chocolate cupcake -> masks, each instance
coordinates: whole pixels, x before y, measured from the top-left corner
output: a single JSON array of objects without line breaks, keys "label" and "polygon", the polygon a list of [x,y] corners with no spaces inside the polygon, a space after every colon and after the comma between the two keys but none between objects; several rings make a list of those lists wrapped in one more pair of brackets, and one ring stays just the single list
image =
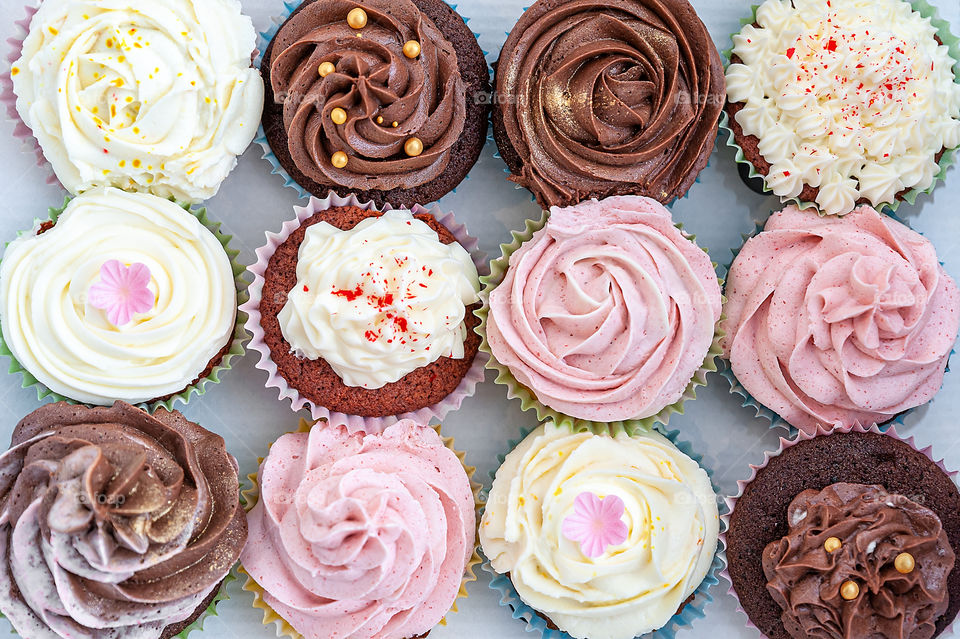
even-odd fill
[{"label": "chocolate cupcake", "polygon": [[331,190],[341,195],[356,193],[381,205],[405,206],[433,202],[455,188],[466,176],[478,158],[486,138],[490,86],[488,67],[475,37],[458,14],[442,0],[306,0],[281,26],[266,49],[261,67],[266,83],[266,103],[262,120],[267,142],[280,166],[305,190],[323,198]]},{"label": "chocolate cupcake", "polygon": [[208,609],[237,559],[247,537],[247,522],[239,503],[237,462],[226,450],[222,438],[185,419],[180,413],[160,409],[153,415],[119,401],[111,407],[90,408],[59,403],[46,405],[24,418],[14,430],[10,449],[0,457],[0,501],[4,515],[0,530],[0,610],[21,637],[136,636],[146,639],[169,639],[190,626]]},{"label": "chocolate cupcake", "polygon": [[844,215],[863,203],[879,208],[907,199],[911,204],[920,192],[929,192],[953,160],[951,150],[960,145],[960,85],[953,69],[960,51],[946,24],[927,3],[887,0],[865,3],[848,0],[817,0],[789,3],[767,0],[734,38],[726,79],[729,101],[726,107],[738,161],[748,164],[751,176],[763,177],[766,190],[803,206],[815,206],[826,215]]},{"label": "chocolate cupcake", "polygon": [[685,194],[707,163],[716,137],[717,125],[725,98],[722,62],[706,28],[687,0],[538,0],[522,15],[503,46],[496,69],[493,121],[495,141],[512,174],[511,180],[531,190],[542,208],[573,205],[585,199],[627,194],[646,195],[666,204]]},{"label": "chocolate cupcake", "polygon": [[[380,211],[351,197],[324,202],[314,199],[308,208],[297,208],[297,219],[285,225],[282,235],[269,238],[268,245],[259,250],[248,324],[255,335],[251,347],[263,353],[259,366],[271,374],[268,385],[281,387],[281,396],[295,396],[295,409],[309,402],[317,419],[337,412],[341,420],[357,416],[363,430],[380,430],[388,423],[379,418],[415,415],[424,423],[459,404],[482,376],[482,363],[474,363],[480,340],[473,330],[478,322],[472,311],[479,307],[477,265],[462,242],[475,247],[461,226],[447,226],[426,209]],[[442,220],[452,225],[452,216]]]},{"label": "chocolate cupcake", "polygon": [[901,440],[892,429],[883,435],[876,427],[828,430],[787,442],[740,487],[725,536],[732,590],[751,622],[770,639],[898,637],[928,639],[942,635],[960,611],[960,574],[954,562],[960,547],[960,493],[950,474],[931,459],[930,450],[917,451],[910,440]]}]

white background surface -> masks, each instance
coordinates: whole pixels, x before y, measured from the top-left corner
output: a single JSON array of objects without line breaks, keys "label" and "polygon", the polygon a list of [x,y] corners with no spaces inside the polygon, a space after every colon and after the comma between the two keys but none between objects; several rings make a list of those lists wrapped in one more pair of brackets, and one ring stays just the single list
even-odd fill
[{"label": "white background surface", "polygon": [[[253,366],[257,355],[250,353],[224,375],[223,384],[209,386],[205,396],[180,409],[191,419],[225,437],[230,451],[239,459],[242,476],[254,471],[269,442],[296,426],[298,417],[273,389],[264,389],[266,374]],[[768,424],[740,406],[724,378],[713,374],[695,402],[688,402],[686,413],[669,420],[702,455],[724,494],[736,493],[736,481],[749,475],[748,463],[762,463],[764,451],[776,449],[778,432],[768,431]],[[739,181],[731,150],[724,145],[714,152],[711,162],[689,194],[672,208],[675,215],[720,264],[729,263],[730,249],[741,245],[741,233],[747,233],[778,204],[775,198],[755,195]],[[282,222],[292,217],[296,194],[271,173],[256,144],[249,149],[218,195],[207,203],[212,219],[222,221],[245,265],[254,261],[254,250],[263,244],[265,230],[278,230]],[[509,240],[509,230],[522,228],[524,218],[540,216],[528,192],[506,182],[503,162],[493,157],[496,148],[491,141],[467,181],[439,202],[443,210],[452,210],[491,255],[499,255],[498,245]],[[504,388],[494,384],[488,371],[487,381],[443,425],[444,434],[456,437],[457,448],[466,451],[468,463],[478,466],[478,477],[489,486],[489,473],[521,427],[532,426],[533,413],[521,413],[518,402],[507,402]],[[13,124],[4,120],[0,125],[0,242],[14,238],[16,231],[30,228],[35,217],[46,217],[46,207],[62,203],[63,189],[45,184],[46,175],[12,138]],[[960,280],[960,172],[954,167],[932,196],[921,196],[916,206],[902,206],[899,213],[934,242],[949,274]],[[487,587],[486,573],[479,572],[479,581],[469,585],[470,599],[460,602],[460,612],[449,616],[447,626],[434,629],[430,639],[524,638],[524,623],[512,619],[508,609],[499,607],[497,595]],[[935,455],[945,457],[949,468],[960,469],[960,372],[948,373],[944,388],[933,403],[910,414],[906,431],[922,445],[933,444]],[[490,61],[494,60],[506,35],[530,0],[461,0],[458,12],[467,17]],[[230,586],[230,600],[219,605],[220,616],[206,620],[204,639],[273,637],[273,627],[262,627],[260,613],[251,608],[252,597],[235,583]],[[760,637],[756,630],[745,628],[745,616],[736,612],[734,599],[726,593],[728,586],[722,579],[703,618],[680,634],[687,639],[714,637]],[[5,447],[16,421],[39,406],[34,389],[21,389],[21,377],[0,373],[0,443]],[[729,34],[739,29],[739,19],[749,14],[749,3],[714,0],[692,0],[721,51],[729,46]],[[259,32],[284,8],[280,0],[242,0]],[[13,22],[23,17],[22,0],[0,0],[0,34],[13,34]],[[935,0],[956,34],[960,25],[960,0]],[[0,635],[9,624],[0,620]]]}]

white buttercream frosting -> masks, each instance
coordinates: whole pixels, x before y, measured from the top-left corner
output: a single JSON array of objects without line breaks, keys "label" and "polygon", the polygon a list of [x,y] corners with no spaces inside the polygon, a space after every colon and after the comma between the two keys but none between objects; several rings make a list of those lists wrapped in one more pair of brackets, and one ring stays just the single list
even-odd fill
[{"label": "white buttercream frosting", "polygon": [[478,301],[479,282],[477,270],[468,252],[458,243],[443,244],[435,231],[405,210],[391,210],[378,217],[366,218],[347,232],[322,221],[307,228],[298,252],[297,281],[278,317],[283,337],[299,357],[326,360],[346,385],[375,390],[443,357],[464,358],[467,307]]},{"label": "white buttercream frosting", "polygon": [[[479,529],[484,553],[498,573],[508,573],[521,599],[575,638],[608,639],[631,639],[664,626],[706,577],[716,552],[719,524],[716,497],[706,472],[668,440],[657,433],[609,436],[583,432],[573,433],[548,421],[528,435],[506,458],[496,475]],[[601,555],[591,558],[583,553],[579,544],[563,536],[563,521],[575,512],[575,499],[586,491],[600,498],[616,496],[625,504],[622,519],[628,528],[625,542],[607,547]]]},{"label": "white buttercream frosting", "polygon": [[[51,229],[24,235],[9,244],[0,263],[0,322],[5,343],[23,367],[54,392],[85,403],[108,405],[119,399],[136,404],[179,392],[198,377],[229,340],[234,329],[236,312],[236,289],[231,264],[220,242],[197,218],[173,202],[149,194],[129,193],[112,188],[99,188],[73,199]],[[155,296],[151,310],[135,314],[132,321],[118,327],[109,322],[106,312],[89,303],[88,290],[101,279],[101,267],[109,260],[145,265],[150,271],[149,289]]]},{"label": "white buttercream frosting", "polygon": [[214,196],[256,133],[263,105],[263,83],[258,71],[249,66],[256,38],[251,20],[242,14],[238,0],[44,0],[33,18],[21,55],[11,70],[20,118],[32,129],[60,181],[74,195],[104,184],[194,202]]},{"label": "white buttercream frosting", "polygon": [[929,189],[939,171],[935,156],[939,151],[960,146],[960,85],[956,81],[948,46],[936,43],[936,28],[903,0],[767,0],[756,10],[756,26],[746,25],[734,39],[733,53],[743,62],[729,65],[726,76],[729,101],[746,105],[735,116],[744,133],[759,138],[759,151],[770,166],[766,186],[782,197],[797,197],[806,184],[820,189],[815,203],[827,214],[847,214],[862,197],[875,206],[893,201],[897,193],[905,189]]}]

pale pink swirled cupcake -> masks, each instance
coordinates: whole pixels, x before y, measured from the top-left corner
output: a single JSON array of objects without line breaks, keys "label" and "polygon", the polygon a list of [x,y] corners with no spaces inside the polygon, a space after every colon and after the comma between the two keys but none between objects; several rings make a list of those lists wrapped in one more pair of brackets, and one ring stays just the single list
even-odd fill
[{"label": "pale pink swirled cupcake", "polygon": [[938,262],[934,246],[917,232],[865,205],[842,218],[828,218],[790,206],[770,217],[763,231],[747,241],[733,263],[728,277],[724,349],[736,378],[755,399],[804,432],[815,432],[817,424],[843,426],[886,422],[899,413],[929,401],[941,387],[946,365],[960,326],[960,291]]},{"label": "pale pink swirled cupcake", "polygon": [[305,639],[402,639],[422,635],[438,624],[454,603],[475,547],[475,502],[469,478],[457,455],[446,447],[437,432],[406,419],[375,435],[349,434],[345,428],[317,426],[309,431],[284,435],[274,443],[258,474],[259,500],[248,516],[250,541],[241,555],[243,568],[262,590],[263,601]]},{"label": "pale pink swirled cupcake", "polygon": [[632,195],[587,201],[572,207],[552,209],[546,225],[511,255],[504,279],[490,294],[486,336],[494,357],[543,404],[559,412],[577,418],[604,422],[647,418],[678,401],[709,353],[722,307],[720,287],[709,256],[674,225],[669,210],[651,199]]}]

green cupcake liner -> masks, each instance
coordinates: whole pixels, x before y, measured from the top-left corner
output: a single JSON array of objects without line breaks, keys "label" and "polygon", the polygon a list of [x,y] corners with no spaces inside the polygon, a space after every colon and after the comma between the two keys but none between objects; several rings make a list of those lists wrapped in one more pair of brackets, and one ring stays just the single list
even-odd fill
[{"label": "green cupcake liner", "polygon": [[[233,360],[245,354],[244,343],[249,337],[244,327],[248,314],[238,310],[229,350],[225,353],[218,365],[214,367],[208,375],[165,400],[141,403],[137,405],[151,413],[161,407],[167,410],[173,410],[177,402],[187,405],[193,395],[202,396],[206,391],[207,384],[219,384],[221,375],[226,371],[231,369]],[[186,203],[176,202],[183,209],[196,217],[207,229],[211,231],[222,246],[229,259],[237,290],[237,305],[244,303],[249,297],[247,289],[248,284],[244,278],[245,268],[238,262],[239,250],[228,247],[233,236],[223,234],[220,230],[221,223],[211,221],[205,207],[195,208]],[[38,401],[48,397],[72,404],[82,403],[53,391],[46,387],[15,358],[0,332],[0,355],[10,358],[9,374],[22,374],[22,388],[36,387]],[[55,223],[73,198],[67,195],[62,206],[49,208],[49,220]],[[34,229],[45,220],[35,219]],[[18,231],[18,237],[34,231]],[[9,246],[9,241],[3,247]]]},{"label": "green cupcake liner", "polygon": [[[954,61],[954,82],[960,85],[960,39],[951,33],[949,23],[939,17],[938,10],[923,0],[905,0],[924,18],[929,18],[943,44],[948,46],[950,56]],[[912,207],[921,193],[931,194],[939,183],[943,181],[949,168],[955,164],[958,148],[945,149],[938,163],[940,170],[929,187],[922,190],[913,188],[892,203],[882,203],[874,208],[881,212],[895,213],[904,200]],[[726,146],[734,149],[736,163],[745,165],[748,169],[748,178],[759,178],[763,183],[764,192],[773,195],[772,189],[767,188],[764,177],[745,156],[741,147],[737,144],[727,111],[723,109],[719,125],[721,131],[727,134]],[[803,201],[796,197],[787,198],[779,197],[783,205],[794,204],[801,209],[814,208],[821,216],[826,216],[815,202]],[[731,34],[731,46],[721,52],[725,70],[729,67],[733,51],[732,38],[741,31]],[[740,27],[755,23],[757,10],[762,5],[751,5],[751,17],[740,19]]]},{"label": "green cupcake liner", "polygon": [[[724,335],[719,329],[725,318],[723,314],[715,326],[714,339],[701,366],[694,375],[678,401],[665,407],[656,414],[645,418],[607,422],[601,422],[577,418],[559,412],[541,403],[532,391],[520,383],[506,366],[497,361],[487,339],[486,328],[489,311],[489,295],[502,281],[508,268],[511,255],[525,242],[530,240],[536,232],[542,229],[548,220],[549,212],[544,210],[539,220],[526,219],[524,231],[511,231],[513,242],[501,245],[502,256],[490,262],[490,275],[480,277],[483,288],[480,294],[482,307],[474,312],[481,322],[475,329],[482,339],[479,350],[489,355],[486,368],[497,372],[496,383],[506,386],[508,399],[520,399],[522,411],[534,410],[540,422],[551,420],[560,425],[579,431],[615,434],[621,430],[631,435],[652,430],[659,424],[667,426],[672,413],[683,414],[685,401],[696,399],[696,388],[707,385],[707,375],[718,371],[717,360],[722,351],[720,343]],[[685,237],[694,241],[695,235],[684,233]],[[676,227],[682,231],[682,224],[675,223]],[[719,280],[721,291],[724,281]]]}]

